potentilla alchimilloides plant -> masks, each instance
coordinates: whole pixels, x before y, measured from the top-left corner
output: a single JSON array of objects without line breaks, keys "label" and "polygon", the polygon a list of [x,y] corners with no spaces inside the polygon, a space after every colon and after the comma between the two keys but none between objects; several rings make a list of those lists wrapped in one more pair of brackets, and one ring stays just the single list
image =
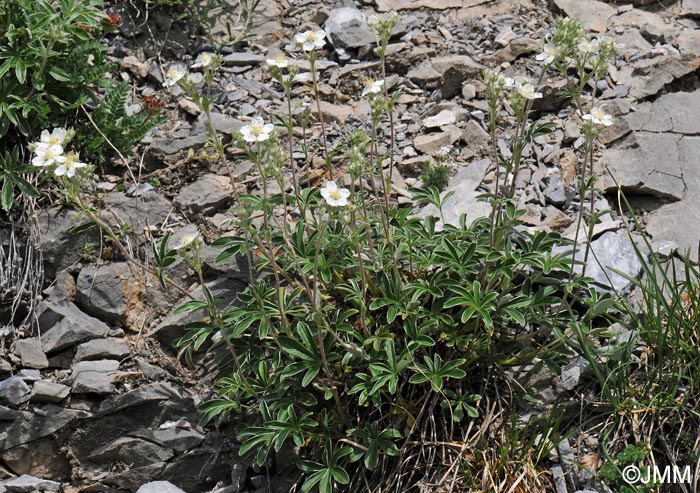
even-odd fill
[{"label": "potentilla alchimilloides plant", "polygon": [[[508,79],[495,72],[485,72],[490,112],[489,128],[494,138],[498,129],[496,119],[506,90],[517,121],[513,157],[508,162],[495,155],[505,174],[498,174],[493,217],[438,228],[438,217],[417,218],[412,207],[399,208],[392,200],[389,177],[393,163],[393,145],[386,155],[379,155],[380,123],[391,119],[397,95],[387,87],[383,62],[397,16],[370,20],[382,66],[381,77],[369,77],[357,97],[368,99],[370,113],[365,128],[352,133],[334,152],[339,164],[332,166],[323,121],[319,147],[309,138],[297,139],[292,129],[308,122],[293,111],[293,91],[300,68],[283,55],[267,58],[269,75],[284,88],[287,115],[276,120],[285,132],[261,115],[250,119],[233,142],[259,170],[258,193],[239,193],[234,180],[234,233],[213,242],[222,249],[219,261],[243,254],[250,262],[251,281],[232,306],[221,309],[201,278],[204,299],[189,301],[179,311],[204,310],[205,315],[177,345],[196,351],[209,341],[226,348],[227,357],[220,362],[225,374],[214,387],[215,398],[201,406],[206,420],[225,419],[234,413],[254,418],[240,424],[240,455],[251,457],[256,467],[263,467],[287,442],[298,446],[301,491],[406,491],[426,475],[434,478],[445,472],[439,465],[420,462],[421,450],[461,438],[460,423],[479,417],[482,395],[493,391],[482,382],[501,378],[503,367],[545,356],[552,348],[532,335],[544,327],[564,332],[579,314],[559,310],[562,282],[557,273],[569,269],[568,257],[551,253],[563,241],[557,235],[523,230],[513,198],[524,146],[550,127],[530,122],[533,101],[541,97],[540,82],[527,78]],[[182,66],[172,66],[165,85],[180,84],[207,114],[214,103],[205,95],[215,78],[206,76],[209,58],[202,56],[195,68],[205,68],[204,84],[198,85]],[[310,30],[293,37],[298,51],[310,61],[312,95],[321,102],[315,65],[318,50],[324,46],[325,32]],[[156,257],[161,273],[180,254],[199,272],[201,236],[171,248],[164,241]],[[298,179],[298,150],[324,157],[328,174],[312,183]],[[445,197],[434,189],[414,189],[416,202],[430,202],[441,208]],[[584,304],[590,292],[583,282],[576,293]],[[219,157],[229,166],[225,150],[218,143]],[[433,437],[431,444],[421,444],[423,437]]]}]

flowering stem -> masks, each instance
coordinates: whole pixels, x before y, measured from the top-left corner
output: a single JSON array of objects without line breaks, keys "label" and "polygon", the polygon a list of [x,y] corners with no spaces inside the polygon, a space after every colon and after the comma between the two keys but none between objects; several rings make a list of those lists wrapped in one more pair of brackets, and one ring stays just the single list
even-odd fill
[{"label": "flowering stem", "polygon": [[317,79],[315,57],[315,52],[311,51],[309,55],[315,99],[317,104],[317,109],[321,126],[322,136],[325,155],[324,156],[328,169],[329,175],[329,179],[333,181],[333,173],[330,155],[327,143],[327,141],[324,120],[320,105],[320,96]]}]

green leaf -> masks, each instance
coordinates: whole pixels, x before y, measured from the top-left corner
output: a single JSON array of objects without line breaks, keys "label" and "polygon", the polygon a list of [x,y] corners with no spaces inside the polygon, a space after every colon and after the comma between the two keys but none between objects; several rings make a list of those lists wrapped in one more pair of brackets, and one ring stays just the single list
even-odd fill
[{"label": "green leaf", "polygon": [[3,182],[2,193],[2,207],[5,211],[9,211],[12,206],[13,200],[13,193],[14,189],[12,181],[6,176]]}]

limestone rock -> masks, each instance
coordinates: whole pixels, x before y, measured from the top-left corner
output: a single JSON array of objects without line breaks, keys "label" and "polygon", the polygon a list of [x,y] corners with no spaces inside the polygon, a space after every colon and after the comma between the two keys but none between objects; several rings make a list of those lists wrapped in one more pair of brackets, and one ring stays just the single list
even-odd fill
[{"label": "limestone rock", "polygon": [[375,42],[375,35],[370,31],[363,14],[360,10],[352,7],[342,7],[331,10],[324,26],[330,40],[333,45],[338,47],[355,49],[370,45]]},{"label": "limestone rock", "polygon": [[61,487],[60,483],[53,481],[42,479],[28,475],[22,475],[18,477],[2,481],[0,481],[0,487],[4,487],[7,493],[32,493],[55,492],[59,492]]},{"label": "limestone rock", "polygon": [[212,174],[205,174],[194,182],[182,188],[174,200],[174,204],[180,208],[188,211],[206,214],[211,214],[224,207],[232,200],[232,190],[231,182],[229,177]]},{"label": "limestone rock", "polygon": [[33,384],[30,400],[32,402],[59,402],[67,398],[70,392],[70,387],[57,383],[46,380],[39,380]]},{"label": "limestone rock", "polygon": [[138,489],[136,493],[185,493],[184,491],[167,481],[153,481],[143,485]]},{"label": "limestone rock", "polygon": [[[353,109],[349,106],[336,105],[322,100],[319,107],[325,123],[334,122],[342,124],[353,114]],[[318,117],[318,109],[315,104],[312,107],[312,113]]]},{"label": "limestone rock", "polygon": [[33,338],[30,338],[18,340],[15,347],[15,352],[20,358],[23,366],[40,369],[49,367],[48,359],[42,349],[41,340],[37,337]]},{"label": "limestone rock", "polygon": [[[443,209],[445,223],[459,227],[459,217],[463,214],[467,214],[467,225],[481,217],[487,217],[491,211],[490,204],[477,198],[482,194],[477,190],[491,162],[487,159],[479,161],[473,162],[459,169],[456,174],[451,180],[449,185],[441,195],[454,191],[453,195],[446,200]],[[422,217],[430,215],[440,218],[440,211],[434,206],[430,204],[420,210],[417,216]],[[442,219],[437,225],[438,230],[443,227]]]},{"label": "limestone rock", "polygon": [[77,280],[76,303],[87,312],[104,320],[115,322],[126,321],[128,305],[132,305],[146,288],[142,279],[136,276],[132,266],[126,262],[112,262],[99,266],[87,266],[80,271]]},{"label": "limestone rock", "polygon": [[19,376],[13,376],[0,382],[0,404],[8,404],[16,407],[29,400],[30,394],[30,388],[24,380]]},{"label": "limestone rock", "polygon": [[582,22],[586,30],[602,33],[606,32],[608,20],[617,12],[615,8],[605,3],[595,0],[554,0],[554,5],[561,11],[571,18]]},{"label": "limestone rock", "polygon": [[39,326],[41,330],[41,340],[43,351],[49,354],[75,345],[83,341],[106,336],[110,329],[106,324],[99,320],[89,316],[79,310],[73,303],[66,301],[42,301],[37,308],[37,315]]},{"label": "limestone rock", "polygon": [[74,364],[71,377],[72,393],[77,394],[111,394],[115,392],[114,384],[119,376],[119,362],[114,360],[99,360],[95,361],[84,361]]},{"label": "limestone rock", "polygon": [[123,437],[112,441],[99,449],[95,450],[92,455],[92,460],[98,462],[107,462],[119,461],[129,464],[148,465],[169,460],[174,455],[172,451],[156,444],[142,439],[129,437]]},{"label": "limestone rock", "polygon": [[37,440],[53,433],[67,426],[77,420],[86,418],[89,414],[83,411],[62,408],[51,404],[36,406],[33,413],[29,412],[13,410],[0,406],[0,419],[3,423],[3,428],[0,432],[0,450],[4,450]]},{"label": "limestone rock", "polygon": [[110,338],[108,339],[96,339],[83,343],[78,346],[74,360],[76,362],[101,359],[120,359],[124,358],[130,354],[129,346],[124,338]]}]

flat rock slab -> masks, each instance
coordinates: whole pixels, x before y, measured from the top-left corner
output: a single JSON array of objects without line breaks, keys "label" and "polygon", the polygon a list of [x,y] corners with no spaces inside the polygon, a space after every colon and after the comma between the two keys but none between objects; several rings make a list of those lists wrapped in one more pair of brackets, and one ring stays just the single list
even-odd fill
[{"label": "flat rock slab", "polygon": [[14,406],[18,406],[30,399],[30,388],[24,380],[24,379],[19,376],[13,376],[0,382],[0,403]]},{"label": "flat rock slab", "polygon": [[84,361],[74,364],[71,378],[72,394],[113,394],[116,390],[114,383],[120,377],[119,366],[119,362],[115,360],[99,360],[95,361]]},{"label": "flat rock slab", "polygon": [[[593,278],[599,285],[623,292],[631,286],[630,280],[613,271],[615,270],[622,272],[635,279],[641,272],[641,263],[635,252],[633,244],[624,231],[618,232],[609,231],[605,233],[591,243],[591,253],[589,254],[585,276]],[[577,260],[583,260],[585,253],[585,245],[580,245],[576,253]],[[583,267],[578,263],[574,269],[576,273],[581,273]],[[570,247],[557,247],[554,252],[570,250]]]},{"label": "flat rock slab", "polygon": [[3,422],[3,427],[0,431],[0,451],[1,451],[34,441],[49,435],[67,426],[77,420],[86,418],[90,415],[83,411],[67,409],[50,404],[36,407],[34,412],[19,411],[0,406],[0,421]]},{"label": "flat rock slab", "polygon": [[40,303],[37,308],[38,321],[41,332],[41,340],[43,351],[49,353],[65,349],[87,340],[106,336],[110,329],[105,323],[82,312],[73,303],[63,300],[57,301],[45,301]]},{"label": "flat rock slab", "polygon": [[143,485],[138,489],[136,493],[185,493],[185,492],[171,483],[167,481],[154,481]]},{"label": "flat rock slab", "polygon": [[110,338],[106,339],[96,339],[83,343],[78,346],[74,360],[76,363],[88,360],[111,359],[119,360],[129,355],[130,351],[129,347],[125,339],[121,338]]},{"label": "flat rock slab", "polygon": [[45,380],[40,380],[33,383],[32,392],[30,398],[30,402],[59,402],[67,398],[70,393],[70,387],[65,385]]},{"label": "flat rock slab", "polygon": [[[641,104],[636,111],[625,116],[621,121],[633,132],[604,153],[602,159],[614,177],[627,191],[650,194],[674,201],[674,203],[663,205],[647,217],[647,232],[656,240],[667,240],[676,244],[684,254],[687,250],[694,256],[697,252],[697,247],[700,236],[695,225],[700,223],[700,174],[698,166],[700,153],[700,106],[700,89],[692,92],[679,92],[664,94],[655,101]],[[602,182],[604,188],[613,190],[615,186],[611,178],[604,176]]]},{"label": "flat rock slab", "polygon": [[134,273],[134,267],[125,262],[112,262],[101,266],[87,266],[80,271],[76,284],[77,291],[76,296],[76,302],[87,312],[99,318],[113,322],[118,322],[126,318],[128,303],[138,299],[139,293],[145,289],[144,284]]},{"label": "flat rock slab", "polygon": [[582,22],[586,30],[602,33],[606,32],[608,20],[617,13],[617,9],[605,3],[595,0],[554,0],[554,5],[561,11],[571,18]]},{"label": "flat rock slab", "polygon": [[0,487],[3,487],[7,493],[28,493],[51,492],[57,492],[61,490],[61,485],[59,482],[37,478],[29,475],[23,475],[18,477],[2,481],[0,481]]},{"label": "flat rock slab", "polygon": [[182,188],[174,200],[175,205],[182,209],[197,213],[212,214],[224,207],[232,200],[232,194],[233,190],[229,177],[212,174],[205,174],[194,182]]},{"label": "flat rock slab", "polygon": [[[444,223],[459,227],[461,214],[467,214],[467,224],[471,224],[475,220],[482,217],[488,217],[491,211],[491,206],[488,202],[480,200],[478,196],[483,195],[477,190],[491,162],[489,159],[473,162],[459,169],[444,192],[441,193],[441,197],[450,192],[455,193],[445,201],[443,208]],[[440,211],[434,205],[428,204],[415,215],[419,217],[433,216],[441,218]],[[436,229],[442,229],[444,225],[442,219],[437,224]]]},{"label": "flat rock slab", "polygon": [[15,354],[19,356],[23,366],[31,368],[40,369],[47,368],[49,365],[48,360],[44,352],[43,352],[40,338],[36,337],[34,338],[30,338],[18,340],[15,347]]}]

